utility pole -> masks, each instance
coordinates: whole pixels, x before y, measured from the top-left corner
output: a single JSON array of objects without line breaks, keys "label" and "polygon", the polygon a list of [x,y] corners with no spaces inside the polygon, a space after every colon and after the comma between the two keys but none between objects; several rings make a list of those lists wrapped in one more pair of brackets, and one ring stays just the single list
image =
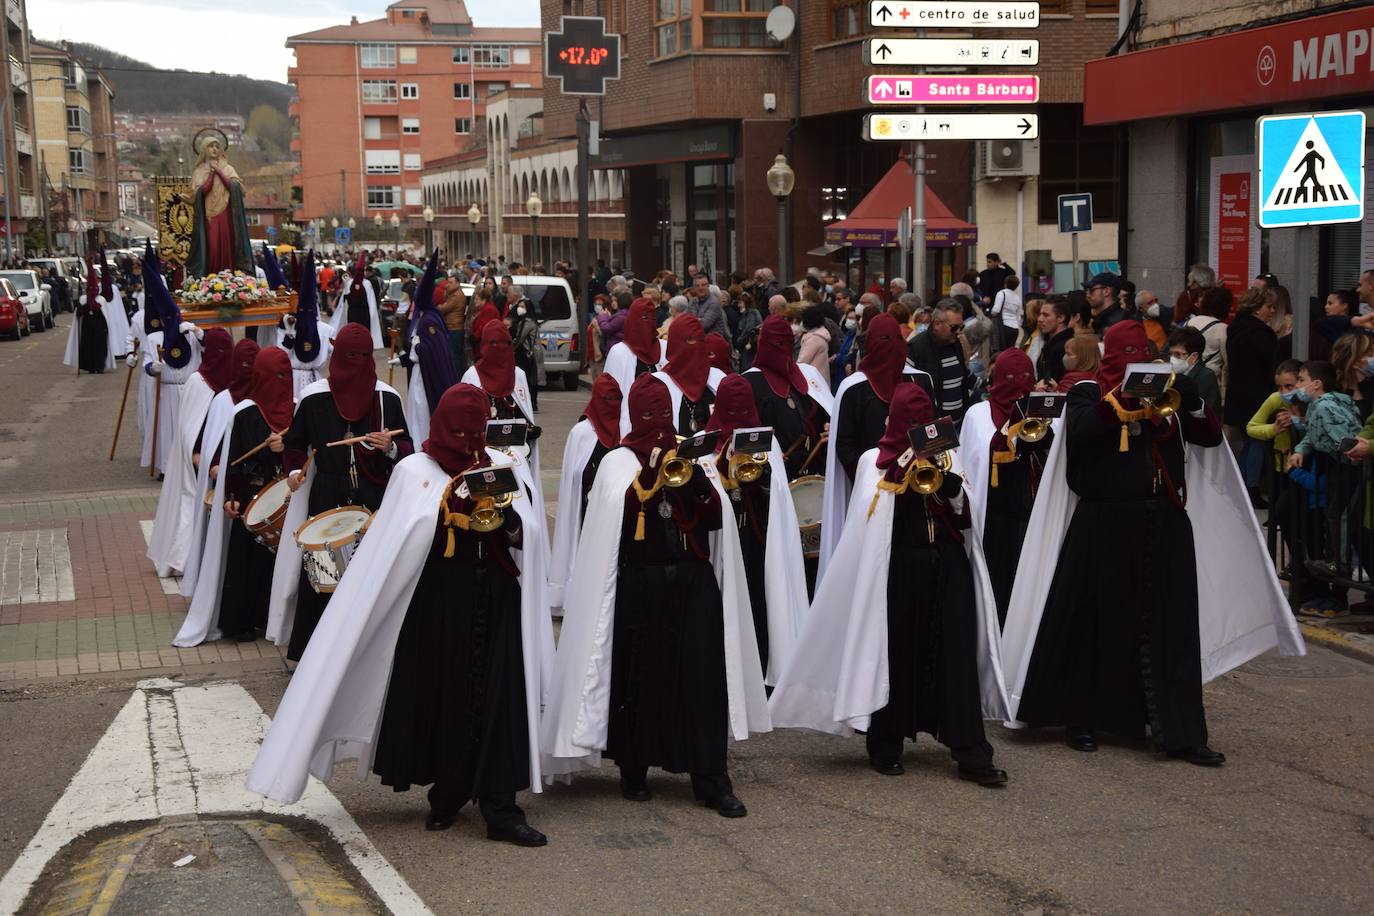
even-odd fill
[{"label": "utility pole", "polygon": [[348,215],[348,201],[347,196],[346,173],[346,169],[340,169],[340,183],[341,215],[346,219]]},{"label": "utility pole", "polygon": [[[588,291],[587,269],[589,262],[589,224],[590,118],[586,100],[581,98],[576,119],[577,156],[577,195],[578,201],[577,224],[577,250],[576,267],[578,284],[582,294],[577,299],[578,333],[584,338],[588,321]],[[581,350],[580,362],[582,366],[586,365],[588,349],[584,344]]]}]

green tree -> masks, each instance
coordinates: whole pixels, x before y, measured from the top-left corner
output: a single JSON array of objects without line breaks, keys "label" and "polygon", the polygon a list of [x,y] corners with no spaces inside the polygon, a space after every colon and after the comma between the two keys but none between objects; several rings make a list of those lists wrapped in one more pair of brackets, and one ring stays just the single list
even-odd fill
[{"label": "green tree", "polygon": [[246,121],[245,131],[257,141],[264,151],[275,156],[282,156],[289,148],[291,137],[291,126],[289,121],[279,109],[267,104],[259,104],[252,109]]}]

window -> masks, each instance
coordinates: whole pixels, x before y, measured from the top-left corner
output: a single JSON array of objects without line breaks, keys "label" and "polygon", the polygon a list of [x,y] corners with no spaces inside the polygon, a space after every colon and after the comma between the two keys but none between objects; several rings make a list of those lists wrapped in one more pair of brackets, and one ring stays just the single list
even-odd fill
[{"label": "window", "polygon": [[85,109],[75,106],[67,106],[66,111],[67,132],[77,132],[89,135],[91,131],[90,113]]},{"label": "window", "polygon": [[394,68],[397,64],[397,52],[396,45],[392,44],[365,43],[360,45],[361,68]]},{"label": "window", "polygon": [[831,14],[831,38],[839,40],[864,34],[870,31],[868,24],[869,0],[830,0]]},{"label": "window", "polygon": [[417,118],[402,118],[402,134],[417,135],[420,133],[420,120]]},{"label": "window", "polygon": [[465,64],[470,62],[470,49],[466,46],[456,46],[452,48],[452,62],[456,64]]},{"label": "window", "polygon": [[419,99],[419,86],[415,83],[402,83],[400,86],[400,98],[408,100]]},{"label": "window", "polygon": [[514,65],[521,66],[528,66],[531,61],[530,48],[515,48],[512,52],[512,61]]},{"label": "window", "polygon": [[417,50],[414,46],[408,47],[404,46],[399,48],[398,55],[399,63],[405,65],[413,65],[417,63]]},{"label": "window", "polygon": [[508,87],[506,83],[502,82],[493,82],[486,85],[487,97],[491,98],[506,91]]},{"label": "window", "polygon": [[69,149],[69,170],[74,174],[89,174],[92,169],[92,155],[89,150],[79,149]]},{"label": "window", "polygon": [[79,63],[73,62],[68,62],[64,68],[65,84],[67,88],[85,91],[86,87],[86,75],[84,69]]},{"label": "window", "polygon": [[365,155],[365,169],[367,174],[400,174],[400,152],[396,150],[366,150]]},{"label": "window", "polygon": [[761,48],[779,46],[768,38],[765,28],[766,17],[771,7],[771,0],[704,0],[705,5],[702,16],[702,46],[712,48]]},{"label": "window", "polygon": [[453,83],[453,93],[454,99],[461,100],[466,100],[472,98],[472,87],[470,83]]},{"label": "window", "polygon": [[509,46],[491,45],[473,45],[472,50],[472,59],[475,67],[482,69],[489,69],[506,68],[510,66],[510,50]]},{"label": "window", "polygon": [[419,171],[422,167],[421,155],[417,153],[408,152],[404,154],[404,169],[408,171]]},{"label": "window", "polygon": [[381,125],[382,119],[377,117],[365,117],[363,125],[363,138],[366,140],[374,140],[381,139],[382,133],[382,129]]},{"label": "window", "polygon": [[1042,224],[1056,224],[1058,219],[1057,195],[1084,192],[1092,192],[1095,218],[1106,221],[1117,220],[1120,164],[1119,136],[1115,127],[1086,126],[1082,124],[1082,105],[1041,105],[1041,170],[1038,193],[1038,221]]},{"label": "window", "polygon": [[657,56],[663,57],[690,50],[692,46],[691,18],[692,14],[692,0],[655,0],[655,36]]},{"label": "window", "polygon": [[471,120],[467,118],[455,118],[455,134],[471,134]]},{"label": "window", "polygon": [[258,213],[245,213],[245,222],[247,226],[254,227],[262,226],[262,215]]},{"label": "window", "polygon": [[367,186],[367,209],[394,209],[398,206],[397,202],[400,196],[400,187],[375,186]]},{"label": "window", "polygon": [[397,82],[393,80],[362,80],[363,104],[393,104],[397,102]]},{"label": "window", "polygon": [[415,188],[406,188],[404,192],[405,206],[419,206],[423,203],[422,196],[422,189],[417,187]]}]

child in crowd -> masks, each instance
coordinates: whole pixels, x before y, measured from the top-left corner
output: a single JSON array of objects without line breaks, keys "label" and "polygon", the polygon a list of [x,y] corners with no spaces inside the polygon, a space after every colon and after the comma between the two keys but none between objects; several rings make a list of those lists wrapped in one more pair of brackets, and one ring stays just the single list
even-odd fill
[{"label": "child in crowd", "polygon": [[1207,344],[1202,334],[1194,328],[1184,326],[1174,330],[1167,339],[1167,353],[1172,371],[1177,375],[1186,376],[1194,381],[1204,401],[1219,417],[1222,409],[1220,389],[1215,373],[1202,362],[1202,354]]}]

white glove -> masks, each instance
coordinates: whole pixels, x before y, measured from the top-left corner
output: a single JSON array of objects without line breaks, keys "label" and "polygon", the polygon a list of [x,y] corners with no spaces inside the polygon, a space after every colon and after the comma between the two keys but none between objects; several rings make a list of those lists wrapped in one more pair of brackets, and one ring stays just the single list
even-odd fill
[{"label": "white glove", "polygon": [[413,352],[420,342],[420,338],[417,334],[411,337],[410,348]]},{"label": "white glove", "polygon": [[401,361],[399,356],[394,356],[388,359],[388,366],[399,366]]},{"label": "white glove", "polygon": [[156,375],[160,373],[164,367],[164,363],[161,361],[152,361],[148,367],[148,371]]},{"label": "white glove", "polygon": [[284,317],[284,323],[289,327],[293,327],[296,322],[295,316],[291,313],[287,313]]},{"label": "white glove", "polygon": [[178,326],[178,331],[182,334],[192,334],[199,339],[203,337],[203,331],[194,323],[184,321]]},{"label": "white glove", "polygon": [[125,363],[130,368],[134,368],[138,365],[139,357],[137,353],[131,353],[126,356]]}]

